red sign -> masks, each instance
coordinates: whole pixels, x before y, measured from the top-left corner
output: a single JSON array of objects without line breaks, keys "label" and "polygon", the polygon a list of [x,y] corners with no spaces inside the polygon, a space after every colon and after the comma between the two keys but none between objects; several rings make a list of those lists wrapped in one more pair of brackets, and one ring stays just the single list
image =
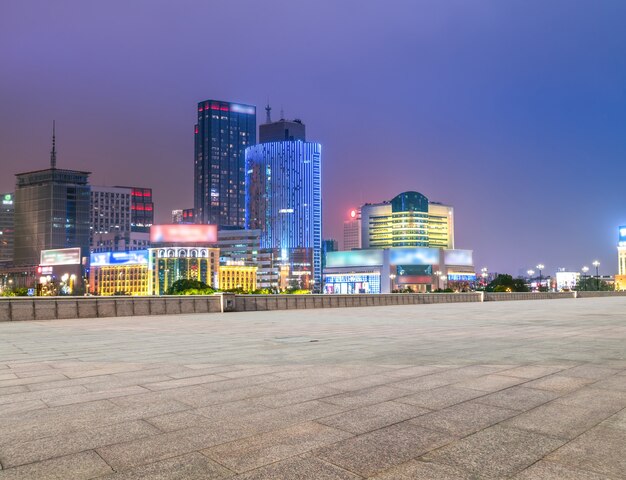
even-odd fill
[{"label": "red sign", "polygon": [[217,225],[199,225],[177,224],[168,224],[166,225],[152,225],[150,231],[150,239],[151,243],[198,243],[211,244],[217,242]]}]

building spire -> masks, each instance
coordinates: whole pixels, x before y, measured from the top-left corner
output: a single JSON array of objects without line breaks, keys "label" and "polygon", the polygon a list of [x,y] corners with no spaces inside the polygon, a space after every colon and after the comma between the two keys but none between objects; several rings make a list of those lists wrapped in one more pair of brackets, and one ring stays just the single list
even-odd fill
[{"label": "building spire", "polygon": [[52,169],[56,169],[56,145],[55,126],[55,122],[53,119],[53,128],[52,143],[52,147],[50,161],[51,167]]},{"label": "building spire", "polygon": [[266,114],[266,122],[267,124],[271,123],[271,108],[268,101],[268,103],[265,108]]}]

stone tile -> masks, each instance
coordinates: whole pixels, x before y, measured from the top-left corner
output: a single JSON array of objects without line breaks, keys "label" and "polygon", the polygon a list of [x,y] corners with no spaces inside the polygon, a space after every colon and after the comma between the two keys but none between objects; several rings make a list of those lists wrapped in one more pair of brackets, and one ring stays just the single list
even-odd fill
[{"label": "stone tile", "polygon": [[429,410],[411,405],[394,402],[385,402],[359,408],[328,417],[318,419],[316,422],[332,427],[356,434],[364,433],[407,420],[429,412]]},{"label": "stone tile", "polygon": [[567,466],[582,469],[617,478],[624,478],[626,470],[626,456],[624,450],[626,443],[626,430],[606,427],[597,427],[584,433],[547,457],[548,460],[557,462]]},{"label": "stone tile", "polygon": [[528,382],[524,384],[524,387],[551,391],[562,394],[568,393],[579,389],[587,385],[587,384],[595,382],[595,380],[577,377],[569,377],[561,374],[557,374]]},{"label": "stone tile", "polygon": [[443,445],[452,440],[452,437],[404,422],[349,439],[320,450],[314,453],[319,458],[363,476],[371,476],[407,461]]},{"label": "stone tile", "polygon": [[139,386],[132,386],[130,387],[125,387],[95,392],[87,392],[53,398],[45,401],[49,406],[59,406],[89,402],[96,400],[106,399],[143,393],[147,391]]},{"label": "stone tile", "polygon": [[336,395],[340,390],[323,385],[317,385],[309,387],[283,392],[266,395],[257,398],[254,402],[267,407],[277,407],[299,403],[311,400],[328,399],[329,401],[333,398],[332,395]]},{"label": "stone tile", "polygon": [[550,375],[559,372],[568,367],[564,366],[536,365],[524,365],[507,370],[501,371],[500,370],[499,375],[505,375],[528,379],[534,379]]},{"label": "stone tile", "polygon": [[523,411],[526,411],[553,400],[560,397],[558,394],[550,391],[527,388],[521,386],[517,386],[486,395],[476,398],[476,402],[499,407]]},{"label": "stone tile", "polygon": [[464,436],[503,421],[520,413],[518,411],[477,403],[473,401],[462,403],[431,413],[420,416],[411,420],[410,423],[426,428],[442,432],[454,436]]},{"label": "stone tile", "polygon": [[224,377],[212,374],[211,375],[197,376],[158,382],[154,383],[148,383],[143,386],[146,388],[155,391],[182,387],[186,386],[203,384],[213,382],[223,381]]},{"label": "stone tile", "polygon": [[488,392],[498,391],[524,382],[527,380],[502,375],[492,374],[466,380],[455,384],[456,387],[464,388]]},{"label": "stone tile", "polygon": [[554,403],[567,405],[578,406],[584,408],[591,408],[599,410],[605,410],[614,413],[626,407],[626,391],[608,390],[594,388],[595,384],[591,386],[583,388],[565,396],[558,398]]},{"label": "stone tile", "polygon": [[85,430],[43,438],[27,442],[3,445],[0,451],[0,461],[5,468],[44,460],[51,458],[58,457],[93,449],[102,446],[117,443],[160,433],[158,429],[143,421],[138,420],[121,424],[112,425],[95,429]]},{"label": "stone tile", "polygon": [[28,401],[24,401],[16,403],[12,403],[0,405],[0,416],[3,416],[26,411],[47,408],[47,405],[43,401],[39,400],[32,400]]},{"label": "stone tile", "polygon": [[0,470],[0,480],[24,480],[28,479],[47,480],[88,480],[112,472],[111,468],[93,451],[86,451],[76,454],[21,466],[4,470]]},{"label": "stone tile", "polygon": [[469,474],[451,466],[429,462],[414,460],[409,461],[373,477],[372,480],[466,480],[474,480]]},{"label": "stone tile", "polygon": [[411,392],[406,390],[387,386],[377,386],[364,389],[347,392],[337,395],[331,396],[321,399],[325,402],[340,406],[353,408],[382,402],[390,400],[394,400],[411,394]]},{"label": "stone tile", "polygon": [[585,408],[552,402],[538,407],[534,409],[521,414],[505,422],[507,426],[513,427],[555,437],[559,437],[565,439],[571,439],[577,436],[601,422],[610,416],[611,413],[604,409]]},{"label": "stone tile", "polygon": [[200,453],[195,452],[169,459],[160,461],[147,465],[101,477],[97,480],[192,480],[223,479],[232,477],[235,474],[222,466],[216,463]]},{"label": "stone tile", "polygon": [[49,382],[59,380],[67,380],[66,376],[58,374],[49,374],[45,375],[23,378],[8,379],[6,380],[0,381],[0,388],[23,385],[29,385],[38,383]]},{"label": "stone tile", "polygon": [[398,402],[419,406],[433,410],[437,410],[451,406],[465,401],[484,396],[484,392],[452,386],[445,386],[437,388],[423,391],[397,399]]},{"label": "stone tile", "polygon": [[569,480],[608,480],[605,476],[590,472],[577,469],[572,469],[562,465],[549,461],[541,460],[514,477],[514,480],[544,480],[548,479]]},{"label": "stone tile", "polygon": [[612,428],[626,429],[626,410],[623,410],[610,417],[600,424],[599,426],[604,426]]},{"label": "stone tile", "polygon": [[439,449],[424,456],[422,460],[445,464],[467,472],[471,478],[490,479],[497,479],[508,478],[533,464],[555,449],[562,445],[565,441],[513,428],[506,428],[498,425],[482,431]]},{"label": "stone tile", "polygon": [[235,472],[243,472],[321,447],[351,437],[349,433],[312,422],[307,422],[284,429],[270,432],[233,442],[220,445],[203,451],[204,454]]},{"label": "stone tile", "polygon": [[291,480],[295,479],[328,480],[355,480],[363,478],[315,457],[308,456],[304,457],[294,457],[241,474],[236,477],[236,480]]},{"label": "stone tile", "polygon": [[593,388],[599,388],[613,390],[626,391],[626,375],[617,375],[601,380],[593,384]]},{"label": "stone tile", "polygon": [[598,365],[589,364],[585,364],[570,368],[562,372],[562,374],[571,377],[578,377],[590,379],[601,379],[609,377],[618,373],[621,370],[617,369],[609,368]]}]

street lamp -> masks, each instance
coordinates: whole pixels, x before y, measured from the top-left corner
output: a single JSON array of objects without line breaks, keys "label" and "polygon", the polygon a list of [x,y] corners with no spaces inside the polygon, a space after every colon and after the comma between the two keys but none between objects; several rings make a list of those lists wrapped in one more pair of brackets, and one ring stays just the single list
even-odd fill
[{"label": "street lamp", "polygon": [[442,272],[438,270],[439,271],[435,271],[434,274],[437,278],[437,289],[440,289],[440,277],[442,274]]},{"label": "street lamp", "polygon": [[531,286],[531,292],[532,290],[532,276],[534,275],[535,271],[531,269],[530,268],[527,272],[527,273],[529,277],[529,283]]},{"label": "street lamp", "polygon": [[391,281],[391,290],[393,293],[394,287],[394,279],[396,278],[396,274],[393,274],[393,273],[389,275],[389,277]]},{"label": "street lamp", "polygon": [[595,265],[596,271],[596,290],[599,290],[599,270],[600,262],[596,260],[592,263],[594,267]]},{"label": "street lamp", "polygon": [[486,280],[488,276],[488,271],[487,267],[483,267],[481,270],[481,274],[482,280],[483,288],[486,288],[487,280]]},{"label": "street lamp", "polygon": [[583,286],[584,290],[587,290],[587,286],[586,282],[587,274],[589,270],[589,267],[585,266],[583,266],[581,270],[582,270],[583,274]]},{"label": "street lamp", "polygon": [[539,271],[539,285],[538,290],[541,291],[542,285],[542,270],[546,267],[542,264],[538,264],[536,267]]}]

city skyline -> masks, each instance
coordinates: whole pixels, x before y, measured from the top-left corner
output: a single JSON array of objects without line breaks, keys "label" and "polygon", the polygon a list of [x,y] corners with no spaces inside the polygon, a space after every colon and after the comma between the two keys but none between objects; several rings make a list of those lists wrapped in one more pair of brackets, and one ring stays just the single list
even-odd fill
[{"label": "city skyline", "polygon": [[[5,57],[6,74],[0,81],[0,91],[7,92],[0,117],[0,191],[14,192],[16,173],[47,167],[50,124],[57,119],[58,167],[92,171],[92,185],[144,185],[155,189],[157,222],[166,224],[172,209],[193,206],[193,131],[197,103],[209,97],[263,107],[268,98],[276,113],[283,106],[286,118],[305,117],[312,137],[324,145],[324,238],[342,238],[342,226],[351,209],[390,198],[402,191],[413,190],[455,207],[457,247],[475,250],[476,267],[516,274],[543,262],[551,272],[560,267],[577,270],[599,258],[603,274],[617,272],[617,226],[626,224],[626,195],[620,188],[626,173],[624,130],[626,123],[626,64],[619,52],[626,35],[618,29],[626,7],[618,2],[603,2],[590,16],[583,6],[562,2],[501,5],[489,2],[468,7],[456,2],[449,7],[401,2],[411,14],[397,19],[391,7],[323,2],[305,8],[270,2],[283,8],[281,18],[272,20],[254,3],[214,7],[195,4],[205,13],[224,18],[224,31],[234,24],[259,36],[257,50],[243,50],[230,72],[198,64],[193,25],[203,19],[185,9],[159,3],[151,18],[142,17],[145,2],[127,6],[125,18],[117,18],[114,8],[67,2],[52,6],[42,2],[38,6],[2,5],[0,53]],[[316,32],[303,31],[291,23],[303,10],[318,27]],[[264,55],[287,38],[295,40],[279,60]],[[136,22],[140,22],[145,43],[134,36]],[[172,28],[171,37],[157,28],[164,25]],[[568,28],[553,30],[556,19]],[[107,27],[115,19],[116,37]]]}]

